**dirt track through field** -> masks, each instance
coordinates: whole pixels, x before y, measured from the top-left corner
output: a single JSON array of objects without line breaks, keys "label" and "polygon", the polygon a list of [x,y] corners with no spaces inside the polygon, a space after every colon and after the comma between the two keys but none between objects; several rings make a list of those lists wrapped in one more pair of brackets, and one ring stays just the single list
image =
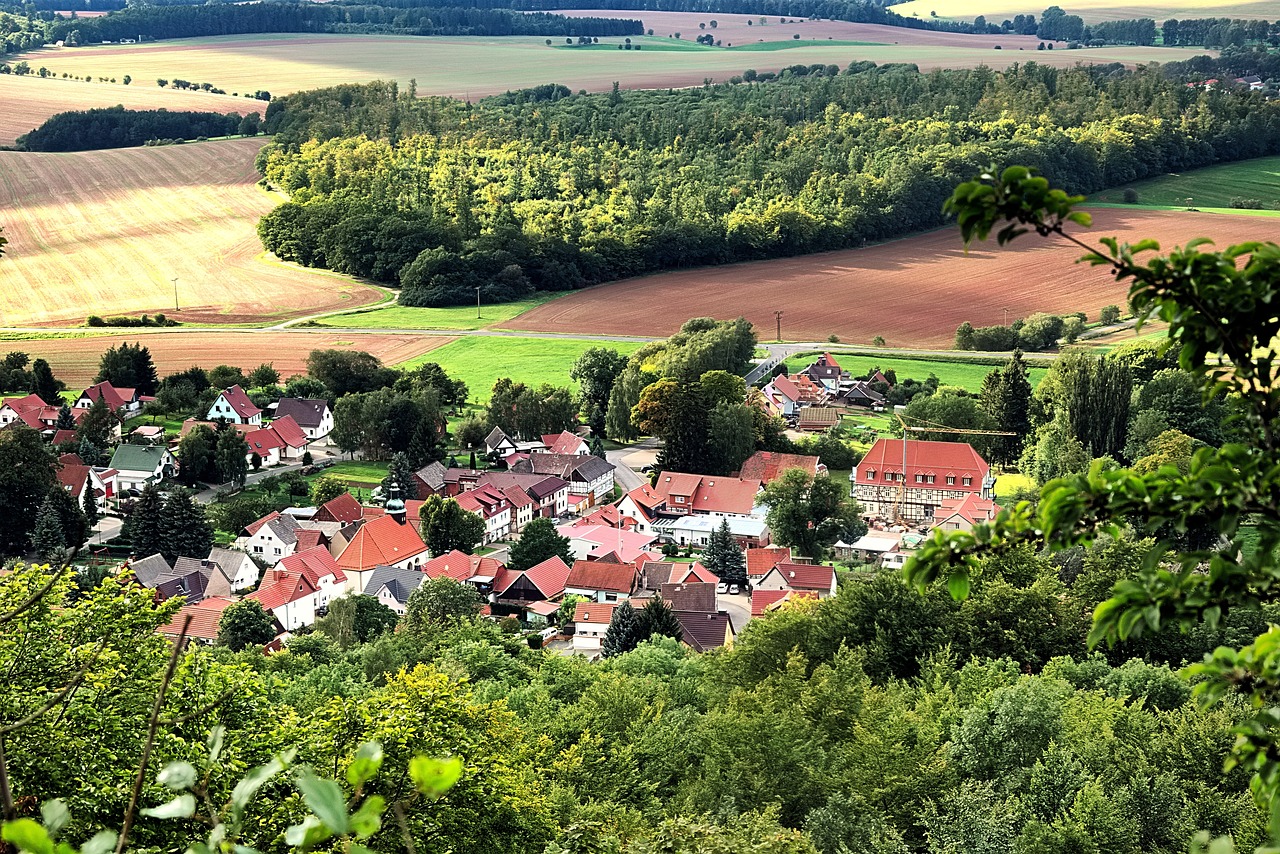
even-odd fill
[{"label": "dirt track through field", "polygon": [[[794,341],[820,341],[836,334],[842,343],[871,344],[874,337],[883,336],[888,347],[951,347],[957,326],[966,320],[977,326],[1000,324],[1011,321],[1037,311],[1064,313],[1083,311],[1093,320],[1104,305],[1125,303],[1127,290],[1103,269],[1073,263],[1083,252],[1065,241],[1023,236],[1010,247],[998,248],[993,242],[974,245],[966,255],[957,230],[948,228],[864,249],[668,273],[608,284],[573,294],[533,309],[500,326],[529,331],[666,336],[691,317],[708,316],[725,319],[743,315],[754,324],[762,340],[773,341],[776,331],[775,311],[782,311],[782,338]],[[1200,235],[1214,238],[1220,245],[1247,240],[1275,240],[1276,222],[1258,218],[1193,213],[1108,209],[1096,211],[1092,237],[1113,236],[1130,243],[1149,236],[1158,239],[1166,250]]]},{"label": "dirt track through field", "polygon": [[228,364],[248,371],[260,364],[271,362],[283,378],[304,373],[307,355],[315,349],[361,350],[372,353],[388,365],[395,365],[456,340],[448,336],[423,336],[404,334],[363,334],[356,336],[310,332],[224,332],[153,332],[134,335],[11,341],[5,343],[6,350],[21,350],[36,358],[47,358],[56,376],[73,388],[84,388],[96,376],[102,353],[120,342],[139,343],[148,347],[161,376],[196,365],[209,369],[221,364]]},{"label": "dirt track through field", "polygon": [[[236,323],[285,318],[372,303],[382,298],[382,291],[339,276],[266,261],[255,229],[258,219],[282,201],[257,187],[253,159],[265,139],[240,139],[187,145],[62,154],[0,152],[0,209],[9,245],[0,269],[0,326],[63,325],[84,321],[88,315],[163,313],[185,321]],[[174,277],[182,311],[174,312]]]}]

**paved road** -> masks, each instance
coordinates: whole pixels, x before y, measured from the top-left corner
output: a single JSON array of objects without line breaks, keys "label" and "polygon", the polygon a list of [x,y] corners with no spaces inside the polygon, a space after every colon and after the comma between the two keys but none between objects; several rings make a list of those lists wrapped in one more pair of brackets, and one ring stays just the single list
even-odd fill
[{"label": "paved road", "polygon": [[624,492],[628,492],[642,485],[648,484],[648,480],[629,466],[625,460],[638,452],[655,452],[660,446],[659,440],[650,438],[636,444],[619,449],[606,451],[606,460],[616,467],[615,474],[615,482]]},{"label": "paved road", "polygon": [[717,609],[727,612],[734,629],[735,633],[740,632],[751,618],[750,607],[750,597],[743,592],[737,595],[718,594],[716,598]]}]

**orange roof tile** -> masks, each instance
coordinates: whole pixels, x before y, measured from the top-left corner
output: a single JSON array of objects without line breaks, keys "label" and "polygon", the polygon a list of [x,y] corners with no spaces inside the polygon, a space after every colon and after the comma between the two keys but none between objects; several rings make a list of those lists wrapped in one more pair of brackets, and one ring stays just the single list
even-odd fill
[{"label": "orange roof tile", "polygon": [[343,551],[337,563],[342,569],[350,571],[368,571],[379,565],[393,565],[426,552],[426,547],[417,531],[412,525],[400,523],[390,516],[384,516],[364,523]]}]

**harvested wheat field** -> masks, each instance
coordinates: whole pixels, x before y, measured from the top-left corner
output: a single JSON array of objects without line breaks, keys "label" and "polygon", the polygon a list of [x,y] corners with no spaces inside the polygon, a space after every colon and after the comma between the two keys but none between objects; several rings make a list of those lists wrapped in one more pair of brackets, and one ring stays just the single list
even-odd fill
[{"label": "harvested wheat field", "polygon": [[455,337],[396,334],[335,334],[297,331],[174,331],[59,339],[7,340],[4,347],[48,360],[56,376],[74,389],[86,387],[96,377],[102,353],[119,342],[139,343],[147,346],[161,376],[196,365],[210,369],[222,363],[249,370],[262,363],[272,363],[283,377],[305,373],[307,354],[316,349],[349,349],[370,352],[388,365],[398,364],[454,341]]},{"label": "harvested wheat field", "polygon": [[[794,41],[797,34],[801,40],[832,40],[884,45],[907,45],[965,47],[991,49],[998,44],[1005,50],[1024,48],[1035,50],[1041,41],[1034,36],[1002,35],[976,35],[830,20],[810,20],[785,16],[788,23],[781,23],[783,17],[723,13],[593,10],[557,10],[551,13],[574,17],[595,17],[613,19],[638,19],[659,38],[679,32],[683,40],[691,40],[700,35],[709,34],[737,51],[755,44]],[[716,27],[709,26],[712,20],[716,20]],[[767,23],[761,26],[762,17]]]},{"label": "harvested wheat field", "polygon": [[[1274,19],[1279,14],[1273,0],[1130,0],[1075,0],[1064,8],[1070,14],[1080,15],[1087,23],[1109,20],[1151,17],[1159,24],[1170,18],[1180,19],[1213,17]],[[1038,0],[912,0],[894,6],[893,11],[903,16],[927,19],[935,14],[939,17],[971,20],[978,15],[985,15],[989,21],[996,22],[1024,13],[1039,16],[1045,7]]]},{"label": "harvested wheat field", "polygon": [[[222,113],[238,112],[243,115],[252,112],[265,113],[266,103],[258,100],[196,92],[157,88],[152,81],[135,81],[130,85],[98,83],[7,74],[0,76],[0,103],[5,106],[0,112],[0,145],[12,145],[17,137],[34,129],[56,113],[121,105],[129,109],[195,110]],[[56,58],[42,54],[42,61],[56,66]]]},{"label": "harvested wheat field", "polygon": [[[341,276],[265,261],[255,229],[258,219],[282,200],[257,187],[253,160],[264,140],[240,139],[186,145],[61,154],[0,152],[0,204],[9,245],[0,270],[0,326],[59,325],[84,322],[86,316],[160,311],[187,322],[241,323],[285,318],[377,302],[383,292]],[[174,311],[174,277],[182,310]]]},{"label": "harvested wheat field", "polygon": [[[1014,46],[1013,38],[993,40],[1010,46],[994,51],[990,39],[961,43],[908,43],[917,31],[904,29],[881,45],[806,39],[722,48],[696,45],[696,27],[678,40],[663,36],[632,38],[643,50],[619,50],[623,38],[610,38],[589,49],[572,48],[541,37],[432,37],[365,35],[270,34],[172,40],[136,45],[82,47],[57,56],[57,71],[108,76],[132,75],[137,80],[160,78],[207,81],[228,91],[268,90],[274,94],[380,79],[415,82],[419,95],[445,95],[468,99],[551,82],[594,92],[607,91],[616,80],[624,88],[663,88],[701,85],[707,79],[723,82],[749,68],[773,72],[794,64],[835,64],[843,67],[855,60],[882,63],[916,63],[923,71],[935,68],[1005,67],[1028,56]],[[1111,47],[1070,51],[1035,51],[1036,62],[1060,66],[1117,62],[1128,64],[1188,59],[1206,51],[1179,48]],[[17,56],[35,66],[52,62],[48,50],[36,50]]]},{"label": "harvested wheat field", "polygon": [[[835,334],[845,343],[868,344],[878,335],[891,347],[950,348],[956,329],[964,320],[983,327],[1008,321],[1039,311],[1062,313],[1084,311],[1093,320],[1104,305],[1125,303],[1126,285],[1116,283],[1104,269],[1071,263],[1084,253],[1063,240],[1043,240],[1028,234],[1003,250],[991,242],[974,245],[966,255],[956,228],[944,229],[863,249],[668,273],[602,285],[533,308],[501,326],[528,331],[666,336],[692,316],[712,316],[725,319],[743,315],[754,324],[762,340],[775,338],[775,311],[782,310],[782,338],[793,341],[822,341]],[[1275,223],[1265,218],[1176,212],[1105,209],[1094,211],[1095,228],[1082,238],[1113,236],[1130,243],[1146,237],[1157,238],[1166,249],[1203,235],[1222,243],[1276,238]]]}]

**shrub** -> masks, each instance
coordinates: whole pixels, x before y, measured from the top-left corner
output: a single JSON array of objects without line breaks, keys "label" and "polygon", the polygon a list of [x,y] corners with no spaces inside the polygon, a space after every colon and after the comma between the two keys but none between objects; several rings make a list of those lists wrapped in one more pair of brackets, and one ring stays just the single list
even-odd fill
[{"label": "shrub", "polygon": [[510,615],[502,618],[499,622],[499,626],[502,632],[509,635],[517,633],[521,628],[521,623],[517,617]]},{"label": "shrub", "polygon": [[1104,325],[1114,324],[1119,319],[1121,312],[1120,308],[1116,305],[1109,305],[1102,308],[1100,312],[1100,322]]},{"label": "shrub", "polygon": [[544,644],[543,639],[540,634],[535,634],[528,635],[527,640],[528,646],[532,649],[537,650],[542,649]]},{"label": "shrub", "polygon": [[1258,210],[1264,208],[1261,200],[1249,198],[1237,197],[1233,197],[1230,202],[1230,207],[1237,209]]},{"label": "shrub", "polygon": [[1131,188],[1126,188],[1123,192],[1123,201],[1127,204],[1137,204],[1139,200],[1139,195],[1135,189]]}]

